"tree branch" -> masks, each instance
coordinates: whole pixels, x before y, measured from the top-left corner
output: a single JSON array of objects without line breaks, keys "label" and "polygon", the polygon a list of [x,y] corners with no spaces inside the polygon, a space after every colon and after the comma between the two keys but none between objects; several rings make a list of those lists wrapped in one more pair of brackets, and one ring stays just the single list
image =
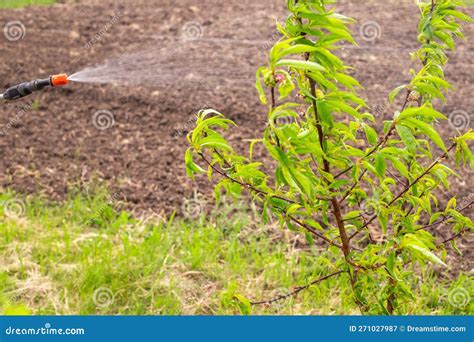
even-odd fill
[{"label": "tree branch", "polygon": [[[284,197],[279,196],[275,195],[271,195],[264,191],[256,188],[250,184],[242,182],[228,175],[217,168],[200,152],[199,155],[212,169],[223,177],[252,191],[262,195],[279,199],[285,201],[289,203],[300,204],[300,203],[291,200]],[[285,215],[289,218],[294,222],[317,237],[323,240],[329,244],[337,247],[342,249],[342,246],[336,243],[318,232],[313,228],[303,222],[300,221],[290,215]]]},{"label": "tree branch", "polygon": [[268,196],[282,200],[292,204],[298,204],[302,205],[302,204],[298,202],[281,196],[275,195],[271,195],[264,191],[256,188],[253,186],[247,183],[242,182],[230,176],[223,172],[219,169],[214,166],[203,154],[199,152],[199,156],[217,173],[233,182],[242,186],[259,194],[263,195]]},{"label": "tree branch", "polygon": [[470,231],[470,230],[466,228],[466,229],[461,230],[460,232],[441,242],[441,244],[445,244],[452,241],[457,238],[463,235],[467,232]]},{"label": "tree branch", "polygon": [[[334,197],[330,200],[333,208],[333,213],[336,220],[337,226],[339,231],[339,235],[342,244],[341,249],[344,255],[346,262],[350,263],[350,252],[351,250],[350,243],[344,223],[340,206],[338,199]],[[312,97],[313,97],[312,102],[315,118],[315,123],[318,133],[320,146],[323,151],[325,150],[324,145],[324,134],[322,126],[319,119],[318,113],[317,104],[315,99],[317,98],[316,91],[316,83],[311,77],[307,76],[309,80],[310,84],[310,89]],[[323,167],[325,172],[329,174],[331,172],[330,167],[329,161],[323,157]],[[351,280],[354,285],[354,281],[355,281],[351,275]]]},{"label": "tree branch", "polygon": [[360,182],[367,172],[367,169],[365,169],[359,177],[356,183],[355,181],[354,184],[348,189],[339,202],[340,206],[342,204],[347,197],[349,197],[352,192],[355,188]]},{"label": "tree branch", "polygon": [[[422,230],[437,226],[446,222],[453,216],[449,215],[443,219],[439,221],[435,222],[431,224],[426,225],[422,227],[417,228],[416,231],[421,230]],[[460,212],[464,211],[472,205],[474,204],[474,200],[470,200],[472,201],[465,206],[457,211]]]},{"label": "tree branch", "polygon": [[289,219],[305,229],[321,239],[325,241],[329,244],[337,247],[341,249],[342,249],[342,246],[336,243],[318,232],[313,228],[303,222],[300,221],[294,217],[290,215],[286,215]]},{"label": "tree branch", "polygon": [[[396,196],[387,204],[386,203],[385,208],[389,208],[392,205],[412,188],[416,184],[434,168],[438,164],[444,159],[448,157],[449,152],[455,147],[456,147],[456,143],[453,144],[443,155],[439,157],[434,161],[432,163],[426,170],[411,183],[409,184]],[[350,240],[354,238],[357,235],[378,217],[376,213],[375,215],[370,218],[365,224],[349,237]]]},{"label": "tree branch", "polygon": [[345,272],[341,270],[328,275],[317,279],[306,285],[297,287],[296,289],[284,295],[280,295],[276,297],[271,299],[253,302],[251,302],[251,305],[256,305],[269,304],[295,296],[300,292],[309,288],[312,286],[330,278]]}]

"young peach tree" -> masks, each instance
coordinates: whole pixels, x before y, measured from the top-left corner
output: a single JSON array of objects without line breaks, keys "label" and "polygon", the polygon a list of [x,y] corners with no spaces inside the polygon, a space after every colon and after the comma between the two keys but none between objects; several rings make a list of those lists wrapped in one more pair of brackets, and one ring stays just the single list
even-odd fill
[{"label": "young peach tree", "polygon": [[[418,70],[411,70],[412,80],[395,88],[389,95],[390,102],[401,101],[401,106],[378,132],[376,124],[381,124],[358,93],[360,83],[347,73],[348,67],[335,53],[344,41],[356,45],[348,26],[354,20],[335,12],[334,0],[288,0],[289,15],[285,23],[277,25],[282,37],[270,50],[268,64],[258,69],[256,86],[262,103],[268,106],[268,122],[262,138],[251,140],[249,156],[239,155],[220,133],[235,124],[215,110],[204,110],[198,114],[196,126],[188,136],[190,146],[185,155],[186,170],[190,177],[205,171],[209,177],[219,176],[214,192],[218,199],[223,189],[232,196],[241,196],[242,189],[248,191],[260,205],[264,222],[272,215],[291,231],[305,233],[309,243],[324,244],[327,248],[328,273],[309,286],[334,276],[348,276],[352,286],[351,297],[363,313],[400,314],[400,303],[414,300],[414,294],[409,279],[420,264],[433,263],[445,267],[445,245],[451,243],[456,250],[456,238],[474,231],[474,223],[462,213],[472,202],[460,207],[453,196],[446,205],[438,203],[437,192],[449,188],[449,177],[458,175],[445,162],[453,157],[457,166],[474,166],[474,159],[467,142],[474,139],[473,132],[462,132],[445,142],[436,130],[437,123],[447,118],[433,106],[436,99],[445,102],[445,92],[453,86],[445,79],[444,70],[447,60],[447,50],[454,50],[457,39],[463,38],[462,25],[473,20],[458,10],[462,3],[456,0],[416,1],[421,13],[418,40],[421,46],[411,57],[419,61]],[[265,163],[254,160],[253,151],[255,144],[262,144],[275,163]],[[441,241],[433,233],[440,224],[452,226],[452,237]],[[308,286],[304,286],[287,295],[293,295]]]}]

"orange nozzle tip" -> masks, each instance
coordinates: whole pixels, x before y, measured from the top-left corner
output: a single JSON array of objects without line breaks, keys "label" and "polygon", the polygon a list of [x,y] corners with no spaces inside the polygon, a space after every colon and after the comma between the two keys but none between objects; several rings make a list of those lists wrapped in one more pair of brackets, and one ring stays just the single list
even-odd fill
[{"label": "orange nozzle tip", "polygon": [[51,76],[51,85],[54,86],[60,86],[67,85],[69,81],[68,80],[68,76],[65,74],[57,74],[59,75],[55,75]]}]

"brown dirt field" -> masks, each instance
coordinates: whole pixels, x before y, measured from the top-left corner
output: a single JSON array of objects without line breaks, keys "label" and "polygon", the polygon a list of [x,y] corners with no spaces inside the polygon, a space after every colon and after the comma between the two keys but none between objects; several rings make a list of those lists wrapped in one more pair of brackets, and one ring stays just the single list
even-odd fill
[{"label": "brown dirt field", "polygon": [[[83,68],[127,53],[158,46],[162,38],[179,39],[183,27],[190,22],[198,22],[204,30],[203,37],[232,40],[248,40],[245,44],[228,44],[228,53],[223,55],[222,64],[229,63],[229,70],[221,75],[222,81],[215,80],[206,84],[187,83],[180,75],[166,84],[147,87],[75,84],[63,89],[48,90],[17,102],[1,103],[0,124],[3,128],[0,144],[0,187],[14,189],[26,193],[42,193],[53,199],[63,199],[70,188],[85,184],[93,177],[105,181],[114,192],[120,190],[131,208],[165,214],[180,208],[184,199],[191,198],[196,190],[208,197],[211,187],[203,176],[196,184],[185,177],[183,155],[186,145],[185,135],[195,112],[205,105],[220,110],[240,125],[231,134],[233,143],[244,148],[243,139],[255,137],[261,132],[267,109],[259,104],[253,85],[254,70],[266,60],[264,52],[275,38],[274,17],[285,17],[284,2],[260,1],[230,1],[223,5],[221,1],[171,1],[167,0],[133,1],[95,1],[81,0],[44,7],[32,7],[16,10],[0,10],[0,24],[3,28],[9,21],[21,21],[27,30],[24,39],[9,41],[0,35],[0,87],[4,88],[13,84],[59,72],[74,72]],[[408,52],[417,49],[416,34],[417,10],[411,1],[345,1],[340,2],[339,12],[357,19],[359,23],[354,26],[354,35],[361,48],[345,46],[340,52],[348,64],[355,67],[354,74],[365,87],[365,95],[379,117],[392,115],[394,107],[387,109],[387,95],[391,89],[409,80],[409,69],[412,64]],[[471,42],[460,42],[457,52],[453,54],[446,75],[458,90],[449,93],[447,105],[439,104],[438,108],[447,114],[460,109],[470,115],[474,106],[472,57],[474,52]],[[454,181],[452,192],[457,193],[460,201],[471,195],[472,172],[462,171],[462,181]],[[116,125],[104,131],[96,129],[92,123],[93,114],[99,110],[111,111]],[[380,36],[370,41],[362,39],[359,29],[373,21],[380,27]],[[90,48],[85,48],[117,13],[119,17]],[[446,123],[441,129],[445,139],[455,134],[455,130]],[[474,28],[472,24],[465,32],[471,39]],[[33,108],[21,109],[35,100]],[[242,69],[236,70],[230,67],[243,64]],[[240,82],[231,82],[236,76]]]}]

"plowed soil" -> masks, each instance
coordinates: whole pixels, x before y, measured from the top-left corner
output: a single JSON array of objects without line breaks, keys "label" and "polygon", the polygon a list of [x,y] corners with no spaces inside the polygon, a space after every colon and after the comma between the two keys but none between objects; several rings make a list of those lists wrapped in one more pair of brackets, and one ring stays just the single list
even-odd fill
[{"label": "plowed soil", "polygon": [[[204,106],[215,108],[237,122],[239,126],[231,134],[231,143],[246,148],[243,140],[260,135],[267,110],[259,104],[253,85],[254,70],[265,61],[265,50],[276,39],[275,18],[285,18],[284,2],[258,1],[193,1],[167,1],[161,0],[139,1],[79,1],[49,6],[0,11],[0,27],[12,21],[20,21],[26,30],[23,38],[13,42],[0,35],[0,87],[4,88],[20,82],[60,72],[72,73],[94,64],[129,53],[159,46],[163,38],[178,41],[189,23],[198,23],[203,39],[220,39],[226,42],[228,53],[222,55],[222,64],[239,65],[244,61],[246,68],[229,70],[206,84],[187,83],[182,74],[164,85],[128,86],[74,84],[62,89],[48,90],[17,102],[0,103],[0,124],[2,131],[0,141],[0,186],[26,193],[42,193],[53,199],[61,199],[68,193],[68,189],[86,184],[92,179],[104,181],[114,191],[119,191],[132,209],[152,211],[166,215],[175,209],[179,212],[185,199],[193,197],[197,192],[209,197],[211,187],[204,176],[195,183],[186,178],[182,156],[187,145],[185,135],[192,125],[193,114]],[[339,11],[358,20],[353,34],[361,47],[345,47],[338,52],[355,69],[353,73],[365,87],[364,95],[379,117],[392,115],[395,107],[388,107],[386,98],[390,90],[410,79],[409,68],[413,65],[408,53],[417,48],[417,10],[411,1],[345,1],[339,5]],[[474,94],[472,59],[474,48],[469,42],[461,41],[456,53],[452,55],[446,76],[457,88],[449,94],[446,105],[439,103],[438,108],[448,115],[454,111],[463,111],[470,115],[474,106]],[[462,179],[455,181],[451,191],[458,194],[459,202],[471,195],[472,173],[461,171]],[[92,123],[94,113],[101,110],[111,112],[116,124],[105,130],[99,130]],[[441,128],[445,140],[456,133],[455,127],[446,123]],[[375,36],[362,32],[365,26],[376,28]],[[466,35],[472,38],[473,26],[466,28]],[[241,80],[233,85],[232,77]]]}]

